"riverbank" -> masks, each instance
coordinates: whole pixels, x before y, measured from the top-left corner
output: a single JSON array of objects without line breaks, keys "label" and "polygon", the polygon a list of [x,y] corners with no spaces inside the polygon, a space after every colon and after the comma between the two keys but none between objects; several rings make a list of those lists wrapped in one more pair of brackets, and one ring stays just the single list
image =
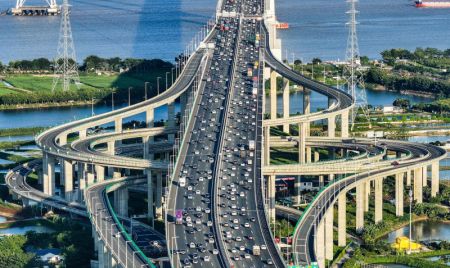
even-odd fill
[{"label": "riverbank", "polygon": [[84,101],[77,101],[59,102],[37,103],[6,105],[4,104],[0,105],[0,110],[18,110],[37,109],[53,108],[62,107],[72,107],[85,106],[92,105],[98,103],[98,102],[86,100],[82,100]]}]

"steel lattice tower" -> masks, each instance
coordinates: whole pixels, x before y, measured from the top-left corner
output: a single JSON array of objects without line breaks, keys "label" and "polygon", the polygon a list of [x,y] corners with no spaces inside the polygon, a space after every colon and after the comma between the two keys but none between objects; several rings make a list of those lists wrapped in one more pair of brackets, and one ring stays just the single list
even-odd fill
[{"label": "steel lattice tower", "polygon": [[357,23],[356,16],[358,12],[356,9],[356,4],[357,0],[347,0],[350,6],[350,10],[346,12],[349,16],[349,22],[346,24],[349,28],[346,53],[346,58],[347,64],[344,69],[344,76],[346,79],[348,93],[354,98],[355,105],[351,113],[351,130],[353,130],[357,114],[360,109],[363,113],[363,115],[369,123],[369,128],[371,128],[369,113],[367,106],[367,100],[364,82],[362,74],[359,68],[361,66],[360,59],[358,41],[356,27]]},{"label": "steel lattice tower", "polygon": [[63,4],[61,6],[61,20],[59,38],[57,52],[57,56],[55,59],[55,74],[53,82],[52,91],[54,91],[57,87],[59,82],[61,82],[63,91],[69,91],[71,82],[73,82],[79,89],[79,82],[78,67],[76,61],[76,56],[75,49],[73,41],[70,21],[69,16],[69,7],[68,0],[63,0]]}]

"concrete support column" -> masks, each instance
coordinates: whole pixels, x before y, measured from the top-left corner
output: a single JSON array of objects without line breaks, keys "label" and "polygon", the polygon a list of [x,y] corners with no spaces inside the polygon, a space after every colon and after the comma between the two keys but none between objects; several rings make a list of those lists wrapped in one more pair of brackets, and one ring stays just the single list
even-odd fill
[{"label": "concrete support column", "polygon": [[300,164],[304,164],[306,161],[306,157],[305,159],[306,153],[306,124],[304,123],[299,123],[298,126],[298,132],[299,136],[298,139],[299,147],[298,145],[299,162]]},{"label": "concrete support column", "polygon": [[375,223],[378,223],[382,221],[383,215],[383,201],[382,197],[383,189],[383,177],[379,177],[374,180],[375,184],[375,210],[374,219]]},{"label": "concrete support column", "polygon": [[395,192],[396,212],[396,216],[403,216],[404,206],[403,202],[404,200],[404,173],[399,173],[395,175]]},{"label": "concrete support column", "polygon": [[364,211],[367,212],[369,211],[369,207],[371,191],[371,181],[367,181],[363,183],[364,185]]},{"label": "concrete support column", "polygon": [[162,206],[162,171],[158,171],[156,174],[157,176],[156,183],[155,206],[156,218],[161,220],[163,219]]},{"label": "concrete support column", "polygon": [[324,186],[324,175],[319,175],[319,188],[323,188]]},{"label": "concrete support column", "polygon": [[59,138],[59,145],[62,146],[63,146],[67,144],[67,135],[63,134],[65,135],[61,135]]},{"label": "concrete support column", "polygon": [[146,113],[146,124],[147,128],[151,128],[154,127],[154,108],[149,108],[151,107],[147,108]]},{"label": "concrete support column", "polygon": [[356,186],[356,231],[359,232],[364,228],[364,196],[365,188],[364,184],[361,183]]},{"label": "concrete support column", "polygon": [[311,90],[305,87],[303,89],[303,114],[310,114],[311,108]]},{"label": "concrete support column", "polygon": [[89,186],[93,184],[95,180],[94,171],[95,170],[91,170],[86,173],[87,185]]},{"label": "concrete support column", "polygon": [[187,105],[188,99],[187,93],[184,93],[180,95],[180,111],[181,117],[182,119],[185,114],[186,109]]},{"label": "concrete support column", "polygon": [[275,194],[276,190],[275,185],[275,175],[269,175],[267,181],[267,192],[269,221],[271,222],[275,222]]},{"label": "concrete support column", "polygon": [[95,165],[96,181],[96,182],[100,182],[104,181],[105,173],[105,167],[100,165]]},{"label": "concrete support column", "polygon": [[121,187],[123,188],[119,188],[114,191],[114,207],[118,215],[124,217],[128,217],[128,203],[129,193],[127,188],[125,187]]},{"label": "concrete support column", "polygon": [[143,158],[145,159],[149,159],[149,136],[145,136],[142,138],[143,150]]},{"label": "concrete support column", "polygon": [[[310,114],[311,110],[311,90],[305,87],[303,87],[303,114],[308,115],[306,114]],[[305,122],[306,126],[305,132],[309,137],[310,133],[310,122]]]},{"label": "concrete support column", "polygon": [[98,267],[107,267],[105,257],[106,249],[103,241],[102,240],[98,240],[97,245],[98,264]]},{"label": "concrete support column", "polygon": [[44,193],[50,195],[54,195],[55,191],[55,158],[47,153],[44,153],[43,158],[43,189]]},{"label": "concrete support column", "polygon": [[70,202],[72,201],[73,187],[73,167],[72,162],[64,159],[61,160],[62,166],[62,172],[61,181],[64,181],[64,195],[66,200]]},{"label": "concrete support column", "polygon": [[422,203],[423,201],[423,189],[422,176],[422,172],[421,168],[417,168],[415,169],[414,170],[414,200],[416,200],[416,203]]},{"label": "concrete support column", "polygon": [[433,162],[431,166],[431,197],[435,197],[439,192],[439,162]]},{"label": "concrete support column", "polygon": [[311,147],[307,146],[309,147],[306,147],[306,161],[307,163],[311,163],[312,161],[312,152]]},{"label": "concrete support column", "polygon": [[122,118],[116,118],[115,121],[115,132],[121,132],[123,131],[122,126]]},{"label": "concrete support column", "polygon": [[80,193],[79,199],[80,201],[84,200],[84,190],[86,187],[86,181],[84,173],[85,173],[86,165],[85,163],[79,162],[78,161],[77,168],[77,176],[79,184],[79,195]]},{"label": "concrete support column", "polygon": [[[170,128],[174,128],[175,126],[175,103],[173,102],[168,104],[168,119],[167,126]],[[175,134],[168,134],[168,140],[169,142],[173,142],[175,139]]]},{"label": "concrete support column", "polygon": [[277,117],[277,74],[275,71],[271,71],[270,76],[270,119],[276,119]]},{"label": "concrete support column", "polygon": [[328,118],[328,137],[335,137],[335,129],[336,127],[335,116],[331,116],[329,117]]},{"label": "concrete support column", "polygon": [[329,182],[330,181],[334,181],[335,179],[335,174],[329,174],[328,177]]},{"label": "concrete support column", "polygon": [[115,142],[113,141],[108,141],[107,144],[107,153],[110,155],[114,155],[115,153]]},{"label": "concrete support column", "polygon": [[341,118],[341,136],[342,138],[346,138],[349,137],[349,111],[347,110],[343,112]]},{"label": "concrete support column", "polygon": [[321,220],[317,225],[315,244],[318,266],[319,268],[325,267],[325,246],[324,248],[325,242],[325,220]]},{"label": "concrete support column", "polygon": [[411,186],[411,170],[407,170],[406,173],[406,184],[407,186]]},{"label": "concrete support column", "polygon": [[318,151],[315,151],[314,154],[314,162],[319,162],[320,160],[320,155]]},{"label": "concrete support column", "polygon": [[264,164],[265,166],[269,166],[270,164],[270,127],[265,127],[264,130],[264,135],[265,139],[264,144]]},{"label": "concrete support column", "polygon": [[301,204],[301,176],[296,176],[296,178],[294,182],[294,196],[293,200],[294,204],[299,205]]},{"label": "concrete support column", "polygon": [[[283,100],[283,118],[287,119],[290,115],[290,97],[289,80],[284,78]],[[288,133],[290,133],[289,124],[284,124],[283,127],[283,132]]]},{"label": "concrete support column", "polygon": [[347,193],[343,192],[339,194],[338,199],[338,246],[342,247],[346,245],[346,194]]},{"label": "concrete support column", "polygon": [[119,170],[114,170],[113,173],[113,177],[112,175],[113,179],[114,179],[122,177],[121,171]]},{"label": "concrete support column", "polygon": [[425,188],[427,185],[428,178],[427,169],[427,165],[426,165],[422,167],[422,184]]},{"label": "concrete support column", "polygon": [[147,211],[149,220],[152,222],[154,219],[154,204],[153,189],[152,170],[148,169],[146,170],[147,178],[147,202],[148,202],[147,206],[148,210]]},{"label": "concrete support column", "polygon": [[85,139],[87,136],[87,129],[83,129],[79,131],[79,139]]},{"label": "concrete support column", "polygon": [[333,226],[334,212],[333,205],[331,205],[325,213],[325,259],[328,260],[332,260],[333,258]]}]

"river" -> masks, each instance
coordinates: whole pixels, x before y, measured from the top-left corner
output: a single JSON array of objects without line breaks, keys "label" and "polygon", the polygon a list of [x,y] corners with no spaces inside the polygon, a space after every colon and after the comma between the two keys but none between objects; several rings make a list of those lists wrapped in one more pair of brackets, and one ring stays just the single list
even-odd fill
[{"label": "river", "polygon": [[[79,61],[92,54],[109,57],[119,56],[124,57],[158,58],[173,60],[174,56],[181,51],[203,23],[214,14],[216,0],[145,0],[121,1],[97,0],[93,1],[81,0],[72,0],[71,20],[74,40]],[[361,54],[377,59],[381,50],[400,47],[410,48],[430,46],[445,49],[450,43],[450,18],[448,9],[418,9],[412,6],[412,0],[368,0],[359,2],[359,38]],[[344,59],[348,31],[345,27],[347,6],[345,1],[313,0],[276,0],[278,20],[290,23],[290,29],[281,31],[279,35],[283,40],[283,46],[287,49],[289,57],[294,53],[296,58],[310,59],[314,57],[330,60]],[[56,52],[59,28],[59,17],[24,17],[0,16],[0,61],[7,62],[12,60],[42,57],[53,58]],[[15,1],[0,1],[0,10],[11,8]],[[28,5],[41,5],[44,0],[27,0]]]},{"label": "river", "polygon": [[[421,221],[412,223],[412,239],[416,241],[421,241],[440,240],[444,239],[445,240],[449,240],[450,236],[450,223],[446,223],[430,221]],[[390,243],[394,242],[396,237],[403,236],[409,236],[409,225],[408,225],[390,233],[385,237],[386,241]]]},{"label": "river", "polygon": [[5,235],[23,235],[27,232],[29,231],[33,231],[39,233],[49,233],[54,232],[54,230],[48,227],[44,226],[27,226],[23,227],[14,227],[2,229],[0,229],[0,236]]}]

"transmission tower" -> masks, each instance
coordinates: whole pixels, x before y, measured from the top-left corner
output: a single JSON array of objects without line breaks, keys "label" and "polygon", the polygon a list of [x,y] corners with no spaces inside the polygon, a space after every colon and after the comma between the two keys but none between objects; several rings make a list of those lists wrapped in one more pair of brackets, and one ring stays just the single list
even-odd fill
[{"label": "transmission tower", "polygon": [[69,16],[69,7],[68,0],[63,0],[63,4],[61,6],[61,20],[59,38],[57,52],[57,56],[55,59],[55,73],[52,90],[53,92],[57,87],[60,81],[61,82],[63,91],[68,91],[70,88],[71,81],[72,83],[73,81],[77,88],[79,88],[79,84],[78,66],[77,68],[75,49],[73,41],[70,21]]},{"label": "transmission tower", "polygon": [[346,58],[347,64],[344,69],[344,76],[346,79],[348,93],[352,96],[355,103],[354,107],[351,112],[351,130],[353,130],[355,124],[355,120],[358,112],[360,109],[369,123],[369,128],[371,128],[371,124],[369,115],[369,111],[367,107],[367,100],[363,76],[360,70],[361,63],[360,60],[359,49],[356,28],[357,23],[356,16],[358,12],[356,9],[356,4],[357,0],[347,0],[350,6],[350,10],[346,12],[348,13],[350,18],[347,24],[349,28],[346,53]]}]

